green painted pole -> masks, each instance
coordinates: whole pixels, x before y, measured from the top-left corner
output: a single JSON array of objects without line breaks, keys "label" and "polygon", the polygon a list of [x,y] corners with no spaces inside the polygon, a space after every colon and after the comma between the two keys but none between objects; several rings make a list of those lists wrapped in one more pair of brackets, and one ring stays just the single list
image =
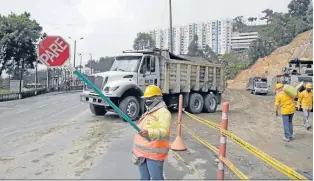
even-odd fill
[{"label": "green painted pole", "polygon": [[[116,112],[120,115],[138,132],[140,132],[141,131],[139,127],[124,113],[107,97],[94,85],[83,75],[77,70],[75,68],[74,72],[78,77],[91,87],[92,87],[92,89],[108,103]],[[149,141],[151,141],[152,140],[148,137],[145,138]]]}]

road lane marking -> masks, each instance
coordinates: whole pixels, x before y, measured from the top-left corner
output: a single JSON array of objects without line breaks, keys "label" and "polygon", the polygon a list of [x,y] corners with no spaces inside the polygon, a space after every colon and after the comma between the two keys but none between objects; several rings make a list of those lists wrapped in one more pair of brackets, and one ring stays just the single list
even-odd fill
[{"label": "road lane marking", "polygon": [[56,102],[51,103],[54,104],[55,104],[59,102],[60,101],[56,101]]},{"label": "road lane marking", "polygon": [[16,112],[17,114],[20,113],[25,112],[31,109],[28,109],[30,108],[26,109]]},{"label": "road lane marking", "polygon": [[5,110],[14,109],[12,108],[4,107],[0,107],[0,110]]},{"label": "road lane marking", "polygon": [[44,107],[48,105],[39,105],[41,106],[37,106],[40,107]]}]

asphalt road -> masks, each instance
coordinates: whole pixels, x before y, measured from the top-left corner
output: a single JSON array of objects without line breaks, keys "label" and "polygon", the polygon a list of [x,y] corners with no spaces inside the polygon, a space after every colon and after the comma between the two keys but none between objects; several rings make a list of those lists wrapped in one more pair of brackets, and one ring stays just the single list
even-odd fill
[{"label": "asphalt road", "polygon": [[[114,114],[110,114],[103,117],[96,117],[90,112],[87,104],[79,102],[79,93],[55,94],[47,94],[25,99],[0,103],[0,179],[138,179],[138,171],[136,167],[130,163],[130,157],[133,140],[134,130],[126,123],[122,121]],[[188,147],[188,151],[181,154],[184,157],[197,168],[201,170],[202,177],[208,179],[215,179],[216,167],[214,163],[215,156],[209,152],[207,154],[208,158],[205,160],[198,158],[204,155]],[[196,175],[181,161],[177,161],[174,155],[170,154],[165,166],[165,177],[169,179],[197,179]],[[204,151],[204,147],[199,149]]]}]

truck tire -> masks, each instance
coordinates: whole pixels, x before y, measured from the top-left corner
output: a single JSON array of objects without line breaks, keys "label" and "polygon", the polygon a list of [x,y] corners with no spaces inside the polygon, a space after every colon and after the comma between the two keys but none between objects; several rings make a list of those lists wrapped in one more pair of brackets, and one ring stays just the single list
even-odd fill
[{"label": "truck tire", "polygon": [[203,109],[204,104],[204,100],[202,95],[198,93],[192,93],[190,96],[190,98],[188,108],[189,111],[194,114],[200,114]]},{"label": "truck tire", "polygon": [[[133,96],[127,96],[120,102],[119,107],[122,112],[128,115],[131,119],[131,120],[135,121],[139,118],[140,110],[140,106],[139,102],[137,98]],[[125,120],[120,116],[121,120],[122,118],[125,122]]]},{"label": "truck tire", "polygon": [[104,106],[94,105],[95,104],[90,104],[90,109],[93,114],[97,116],[101,116],[106,114],[107,111]]},{"label": "truck tire", "polygon": [[208,113],[212,113],[216,112],[217,106],[218,106],[218,102],[216,96],[212,94],[207,94],[205,97],[204,102],[204,106],[203,111]]}]

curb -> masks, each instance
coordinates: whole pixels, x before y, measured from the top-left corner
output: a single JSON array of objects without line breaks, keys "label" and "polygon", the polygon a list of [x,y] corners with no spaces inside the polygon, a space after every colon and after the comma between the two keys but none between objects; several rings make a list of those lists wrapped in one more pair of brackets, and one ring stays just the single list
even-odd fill
[{"label": "curb", "polygon": [[74,91],[70,91],[64,92],[58,92],[52,94],[54,95],[62,94],[71,93],[82,92],[82,90],[78,90]]}]

